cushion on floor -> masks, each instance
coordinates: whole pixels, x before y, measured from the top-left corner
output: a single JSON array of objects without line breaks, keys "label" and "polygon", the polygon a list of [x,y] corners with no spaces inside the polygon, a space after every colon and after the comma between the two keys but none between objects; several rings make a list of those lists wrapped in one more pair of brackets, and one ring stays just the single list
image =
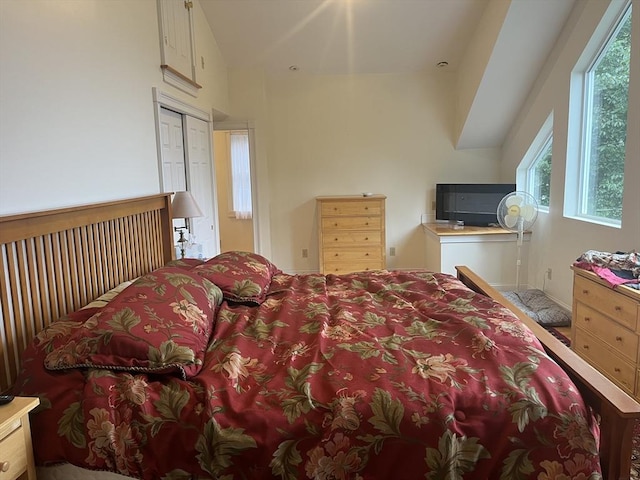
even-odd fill
[{"label": "cushion on floor", "polygon": [[501,292],[503,296],[520,309],[528,316],[538,323],[543,326],[551,326],[555,327],[562,326],[569,326],[571,323],[571,312],[553,301],[542,291],[537,289],[529,289],[521,291],[509,291]]}]

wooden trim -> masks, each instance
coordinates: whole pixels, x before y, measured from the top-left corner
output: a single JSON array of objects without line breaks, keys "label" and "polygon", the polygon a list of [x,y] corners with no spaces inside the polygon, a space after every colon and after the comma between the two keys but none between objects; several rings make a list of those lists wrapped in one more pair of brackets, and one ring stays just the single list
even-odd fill
[{"label": "wooden trim", "polygon": [[563,368],[579,389],[585,401],[601,418],[601,434],[600,457],[604,478],[613,480],[630,478],[632,436],[634,425],[640,418],[640,404],[618,387],[602,374],[554,337],[541,326],[526,315],[496,290],[466,266],[456,266],[458,278],[471,289],[490,297],[510,310],[537,336],[549,356]]},{"label": "wooden trim", "polygon": [[165,70],[169,72],[175,76],[180,78],[183,81],[191,85],[196,88],[200,89],[202,86],[172,67],[164,64],[160,66],[162,70]]},{"label": "wooden trim", "polygon": [[171,221],[171,194],[167,193],[131,199],[0,217],[0,337],[3,341],[0,346],[0,392],[11,386],[18,372],[21,354],[36,334],[56,319],[79,308],[120,283],[148,272],[170,261],[174,255]]}]

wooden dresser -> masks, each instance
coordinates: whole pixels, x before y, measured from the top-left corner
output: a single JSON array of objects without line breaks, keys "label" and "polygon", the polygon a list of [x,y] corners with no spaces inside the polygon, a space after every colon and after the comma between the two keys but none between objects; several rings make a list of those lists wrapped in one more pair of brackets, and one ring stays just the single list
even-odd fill
[{"label": "wooden dresser", "polygon": [[640,401],[640,291],[619,285],[614,289],[592,272],[573,267],[574,272],[572,337],[572,349],[629,394]]},{"label": "wooden dresser", "polygon": [[36,475],[29,418],[29,412],[39,405],[39,399],[30,397],[16,397],[12,402],[0,406],[0,480],[14,480],[19,478],[23,480],[36,480]]},{"label": "wooden dresser", "polygon": [[319,264],[320,272],[325,274],[330,273],[339,274],[365,270],[382,269],[386,268],[385,213],[385,205],[386,195],[356,196],[351,196],[329,196],[317,197],[319,242]]}]

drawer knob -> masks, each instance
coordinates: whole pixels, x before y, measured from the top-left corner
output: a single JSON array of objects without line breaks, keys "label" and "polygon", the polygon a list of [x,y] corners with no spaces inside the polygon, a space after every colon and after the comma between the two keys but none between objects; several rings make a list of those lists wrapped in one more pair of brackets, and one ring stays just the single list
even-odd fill
[{"label": "drawer knob", "polygon": [[366,236],[364,240],[367,241],[370,239],[367,237]]},{"label": "drawer knob", "polygon": [[5,472],[9,471],[10,467],[10,462],[8,461],[4,461],[0,463],[0,470],[1,472]]},{"label": "drawer knob", "polygon": [[583,294],[587,294],[590,292],[586,289],[583,289],[582,292]]},{"label": "drawer knob", "polygon": [[614,307],[615,311],[622,311],[622,307],[620,306],[616,306]]},{"label": "drawer knob", "polygon": [[591,318],[589,317],[585,317],[585,322],[590,322],[591,320]]},{"label": "drawer knob", "polygon": [[369,224],[369,222],[366,222],[365,225],[368,226]]},{"label": "drawer knob", "polygon": [[337,228],[338,224],[337,222],[333,224],[335,225],[333,226],[336,226]]},{"label": "drawer knob", "polygon": [[583,345],[583,349],[589,350],[587,349],[589,349],[589,345],[585,345],[587,344]]},{"label": "drawer knob", "polygon": [[621,342],[623,341],[621,340],[623,340],[621,336],[616,336],[616,341]]},{"label": "drawer knob", "polygon": [[365,256],[369,256],[369,253],[365,253]]},{"label": "drawer knob", "polygon": [[340,255],[337,253],[334,254],[336,257]]},{"label": "drawer knob", "polygon": [[365,206],[365,210],[368,210],[368,206]]},{"label": "drawer knob", "polygon": [[619,369],[621,368],[615,367],[614,370],[616,373],[620,373],[621,370]]},{"label": "drawer knob", "polygon": [[334,241],[338,241],[338,238],[334,238]]}]

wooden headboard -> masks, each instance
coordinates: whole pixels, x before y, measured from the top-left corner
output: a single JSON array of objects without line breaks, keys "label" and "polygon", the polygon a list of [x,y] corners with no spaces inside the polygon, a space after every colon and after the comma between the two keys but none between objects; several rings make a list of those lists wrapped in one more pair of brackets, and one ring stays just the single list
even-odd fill
[{"label": "wooden headboard", "polygon": [[174,256],[171,222],[171,206],[170,193],[110,202],[0,217],[0,392],[7,389],[15,380],[19,367],[20,356],[34,336],[56,319],[85,305],[103,293],[123,282],[144,274],[164,264]]}]

